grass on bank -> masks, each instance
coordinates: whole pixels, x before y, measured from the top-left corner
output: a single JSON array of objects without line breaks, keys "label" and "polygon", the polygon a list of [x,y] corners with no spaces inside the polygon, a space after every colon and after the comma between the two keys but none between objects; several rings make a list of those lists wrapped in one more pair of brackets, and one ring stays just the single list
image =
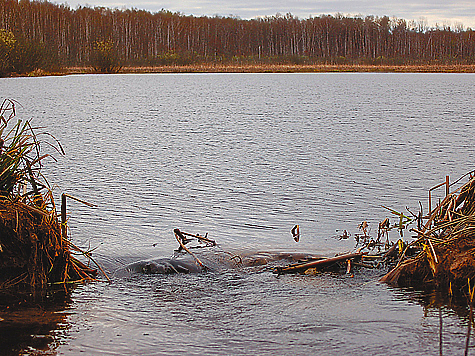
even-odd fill
[{"label": "grass on bank", "polygon": [[[178,65],[148,66],[123,66],[116,73],[320,73],[343,72],[362,72],[397,73],[475,73],[475,64],[439,65],[356,65],[322,64],[315,65],[297,64],[221,64],[208,63],[204,64]],[[94,74],[99,73],[93,67],[85,66],[83,67],[67,67],[57,71],[36,70],[28,73],[24,76],[38,77],[36,76],[54,76],[78,74]]]},{"label": "grass on bank", "polygon": [[73,257],[71,253],[72,246],[62,230],[56,211],[55,203],[47,180],[42,173],[43,161],[51,156],[42,152],[45,146],[52,148],[58,153],[63,153],[61,146],[50,134],[42,132],[32,126],[30,120],[16,119],[16,101],[4,100],[0,107],[0,293],[25,293],[29,295],[40,296],[45,294],[48,287],[54,284],[62,284],[94,278],[95,272]]}]

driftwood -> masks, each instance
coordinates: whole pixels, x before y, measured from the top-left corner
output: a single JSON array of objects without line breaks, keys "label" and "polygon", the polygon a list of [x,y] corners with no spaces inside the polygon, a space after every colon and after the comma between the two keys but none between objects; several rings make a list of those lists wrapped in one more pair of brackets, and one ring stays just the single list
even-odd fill
[{"label": "driftwood", "polygon": [[[178,229],[176,228],[174,231],[175,236],[180,246],[178,250],[177,251],[179,252],[183,250],[190,254],[196,261],[200,267],[206,270],[207,268],[198,257],[185,246],[185,244],[189,242],[185,237],[183,233]],[[186,235],[193,236],[195,235],[188,234]]]},{"label": "driftwood", "polygon": [[295,273],[304,272],[309,269],[323,269],[330,266],[340,262],[345,262],[350,261],[356,259],[360,259],[363,255],[362,251],[356,253],[346,254],[330,258],[322,259],[311,261],[306,261],[299,263],[292,264],[282,267],[277,267],[274,269],[274,273],[281,274]]}]

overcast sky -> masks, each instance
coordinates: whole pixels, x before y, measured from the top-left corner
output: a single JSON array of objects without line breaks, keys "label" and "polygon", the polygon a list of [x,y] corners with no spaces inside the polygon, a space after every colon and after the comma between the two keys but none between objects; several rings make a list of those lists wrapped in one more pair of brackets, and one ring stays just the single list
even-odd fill
[{"label": "overcast sky", "polygon": [[[278,13],[285,14],[290,12],[295,16],[302,18],[324,14],[362,15],[388,16],[418,21],[424,20],[430,26],[437,24],[455,26],[459,24],[475,29],[475,0],[461,0],[457,1],[443,0],[68,0],[66,3],[72,8],[76,8],[77,5],[100,6],[115,8],[134,8],[147,10],[153,12],[163,9],[190,15],[199,16],[203,15],[210,16],[218,15],[223,16],[236,16],[244,19],[248,19],[263,16],[271,16]],[[66,1],[52,0],[58,3],[64,3]]]}]

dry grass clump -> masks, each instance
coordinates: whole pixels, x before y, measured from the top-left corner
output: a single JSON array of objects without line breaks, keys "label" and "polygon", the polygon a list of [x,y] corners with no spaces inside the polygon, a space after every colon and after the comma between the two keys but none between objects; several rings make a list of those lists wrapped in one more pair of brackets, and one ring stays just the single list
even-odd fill
[{"label": "dry grass clump", "polygon": [[[41,173],[42,161],[51,155],[41,153],[44,145],[54,148],[58,153],[63,153],[60,144],[50,135],[46,133],[38,134],[29,121],[15,120],[15,101],[5,100],[0,107],[0,292],[25,292],[34,295],[44,293],[47,287],[53,284],[65,283],[94,278],[95,271],[87,267],[72,256],[70,250],[70,244],[62,230],[56,211],[54,201],[47,181]],[[43,136],[52,139],[53,143],[42,141]]]},{"label": "dry grass clump", "polygon": [[411,229],[418,234],[417,239],[410,245],[419,248],[420,252],[415,257],[409,258],[401,257],[397,266],[382,278],[382,282],[403,286],[435,287],[447,290],[450,294],[466,291],[469,280],[475,280],[475,179],[474,172],[469,172],[469,181],[455,191],[447,195],[434,210],[429,213],[427,223],[420,229]]},{"label": "dry grass clump", "polygon": [[[446,73],[475,73],[475,65],[375,65],[353,64],[300,64],[244,63],[240,64],[236,63],[226,63],[222,64],[212,63],[195,63],[197,64],[183,65],[141,66],[123,66],[120,71],[126,73],[278,73],[301,72],[402,72],[406,73],[423,72]],[[88,73],[88,68],[71,67],[65,69],[65,73]]]}]

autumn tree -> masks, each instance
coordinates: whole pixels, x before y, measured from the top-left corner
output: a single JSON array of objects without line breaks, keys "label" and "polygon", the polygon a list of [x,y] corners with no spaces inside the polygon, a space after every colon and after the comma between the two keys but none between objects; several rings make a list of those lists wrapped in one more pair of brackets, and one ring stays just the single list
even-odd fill
[{"label": "autumn tree", "polygon": [[0,29],[0,77],[6,76],[11,73],[13,69],[12,66],[11,59],[14,46],[16,41],[14,36],[11,32],[4,29]]},{"label": "autumn tree", "polygon": [[16,40],[15,44],[11,53],[11,63],[13,71],[19,74],[23,74],[31,72],[37,69],[43,68],[45,63],[46,57],[46,49],[42,43],[35,41],[29,40],[22,37]]},{"label": "autumn tree", "polygon": [[115,48],[113,41],[95,41],[93,52],[91,56],[91,64],[95,71],[101,73],[117,73],[121,68],[121,67]]}]

